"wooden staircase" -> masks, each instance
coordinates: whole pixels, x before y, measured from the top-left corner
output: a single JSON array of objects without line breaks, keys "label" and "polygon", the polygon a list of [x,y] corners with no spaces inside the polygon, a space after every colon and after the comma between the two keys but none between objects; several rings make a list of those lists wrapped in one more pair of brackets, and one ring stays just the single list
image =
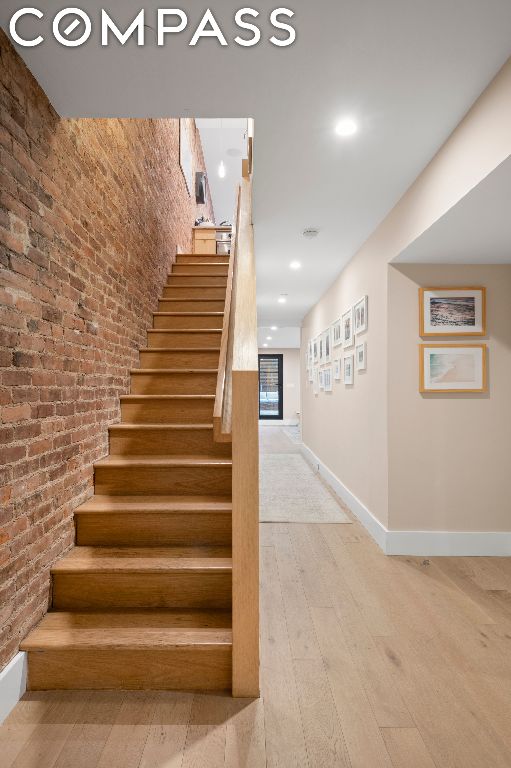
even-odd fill
[{"label": "wooden staircase", "polygon": [[232,443],[215,441],[213,419],[230,257],[217,255],[178,254],[148,335],[148,347],[140,351],[140,368],[131,371],[131,394],[121,397],[121,423],[110,427],[110,454],[95,464],[95,495],[75,511],[76,547],[52,567],[52,601],[51,610],[20,646],[28,653],[29,689],[136,689],[231,690],[232,680]]}]

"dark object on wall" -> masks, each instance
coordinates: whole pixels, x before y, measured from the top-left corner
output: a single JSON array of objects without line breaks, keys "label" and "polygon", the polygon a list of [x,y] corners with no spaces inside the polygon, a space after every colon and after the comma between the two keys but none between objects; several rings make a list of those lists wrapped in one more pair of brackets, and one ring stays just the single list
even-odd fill
[{"label": "dark object on wall", "polygon": [[206,176],[205,172],[199,171],[196,174],[195,188],[196,204],[206,204],[207,198],[207,187]]}]

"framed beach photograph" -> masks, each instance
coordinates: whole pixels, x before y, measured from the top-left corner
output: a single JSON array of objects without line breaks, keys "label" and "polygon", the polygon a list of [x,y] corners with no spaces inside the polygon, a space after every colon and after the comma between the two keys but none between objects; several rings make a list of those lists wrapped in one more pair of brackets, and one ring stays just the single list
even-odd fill
[{"label": "framed beach photograph", "polygon": [[353,309],[352,307],[343,314],[341,319],[342,325],[342,334],[343,346],[346,348],[353,346],[354,341],[353,318]]},{"label": "framed beach photograph", "polygon": [[366,359],[366,342],[362,342],[355,345],[355,363],[357,372],[365,371],[367,366]]},{"label": "framed beach photograph", "polygon": [[354,379],[354,355],[352,354],[344,357],[344,385],[353,385]]},{"label": "framed beach photograph", "polygon": [[367,295],[355,303],[353,310],[354,312],[354,334],[360,334],[367,331],[368,321],[368,300]]},{"label": "framed beach photograph", "polygon": [[420,336],[484,336],[486,332],[486,289],[482,287],[466,287],[462,288],[419,288],[420,330]]},{"label": "framed beach photograph", "polygon": [[341,379],[341,359],[336,359],[333,363],[333,377],[335,381],[340,381]]},{"label": "framed beach photograph", "polygon": [[328,366],[323,370],[324,378],[324,392],[332,392],[332,367]]},{"label": "framed beach photograph", "polygon": [[465,392],[478,393],[485,392],[487,388],[487,344],[465,344],[457,345],[435,344],[419,344],[420,393],[441,392]]},{"label": "framed beach photograph", "polygon": [[340,318],[334,322],[332,326],[332,346],[335,347],[342,345],[343,340],[342,335],[342,321]]}]

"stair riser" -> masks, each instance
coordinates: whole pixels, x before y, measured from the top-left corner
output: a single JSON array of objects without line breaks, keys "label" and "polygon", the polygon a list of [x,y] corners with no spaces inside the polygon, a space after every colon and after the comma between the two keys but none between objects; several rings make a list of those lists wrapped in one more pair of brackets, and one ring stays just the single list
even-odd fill
[{"label": "stair riser", "polygon": [[227,277],[222,275],[204,275],[197,269],[197,275],[192,274],[192,275],[181,274],[171,275],[168,278],[167,285],[171,287],[180,286],[193,286],[198,284],[211,287],[213,286],[222,287],[225,292]]},{"label": "stair riser", "polygon": [[187,454],[223,456],[228,458],[231,454],[231,443],[220,443],[213,441],[213,429],[181,429],[177,430],[153,429],[135,429],[123,430],[113,426],[110,430],[110,453],[114,455],[183,455]]},{"label": "stair riser", "polygon": [[164,373],[132,374],[131,381],[131,394],[215,394],[217,379],[217,371],[209,373],[174,373],[170,374]]},{"label": "stair riser", "polygon": [[159,300],[158,312],[173,312],[186,311],[199,312],[203,311],[208,312],[224,311],[225,302],[223,299],[201,300],[195,300],[191,301],[186,298],[182,300],[177,299],[173,300]]},{"label": "stair riser", "polygon": [[231,466],[213,465],[205,466],[178,467],[154,466],[129,467],[115,466],[99,466],[95,468],[95,492],[99,495],[149,495],[153,494],[178,495],[204,495],[231,496]]},{"label": "stair riser", "polygon": [[176,259],[176,264],[196,264],[197,262],[215,264],[229,264],[229,256],[224,254],[177,254]]},{"label": "stair riser", "polygon": [[148,348],[190,348],[205,347],[220,348],[221,338],[221,333],[215,332],[209,332],[206,328],[204,332],[192,333],[188,333],[176,331],[166,332],[160,332],[156,331],[148,332]]},{"label": "stair riser", "polygon": [[210,423],[213,417],[213,401],[207,400],[203,401],[171,401],[144,403],[121,404],[121,415],[123,423],[134,423],[151,424],[160,423],[175,424],[198,423]]},{"label": "stair riser", "polygon": [[178,286],[174,284],[171,286],[164,286],[162,300],[174,298],[183,299],[189,298],[212,299],[225,301],[226,287],[205,286],[201,281],[198,285],[192,286]]},{"label": "stair riser", "polygon": [[178,316],[174,315],[170,316],[154,315],[153,324],[153,329],[196,329],[200,328],[211,329],[222,329],[223,323],[223,315],[210,316],[206,315],[190,315]]},{"label": "stair riser", "polygon": [[162,352],[146,350],[140,350],[140,368],[162,369],[185,368],[217,368],[219,363],[219,350],[207,351],[169,351]]},{"label": "stair riser", "polygon": [[120,649],[79,651],[73,650],[33,652],[28,653],[29,669],[28,690],[116,690],[227,690],[231,688],[232,652],[230,646],[221,649],[193,648],[127,650]]},{"label": "stair riser", "polygon": [[177,263],[173,265],[170,277],[184,273],[197,272],[202,275],[216,275],[227,276],[228,270],[228,264],[219,264],[203,263],[199,258],[196,263],[189,263],[187,264]]},{"label": "stair riser", "polygon": [[171,573],[107,573],[53,574],[53,610],[104,610],[114,608],[183,608],[228,609],[231,605],[231,573],[177,572]]},{"label": "stair riser", "polygon": [[77,544],[85,546],[171,546],[188,545],[192,546],[209,545],[231,545],[231,512],[222,513],[195,512],[135,513],[81,513],[75,516],[77,539]]}]

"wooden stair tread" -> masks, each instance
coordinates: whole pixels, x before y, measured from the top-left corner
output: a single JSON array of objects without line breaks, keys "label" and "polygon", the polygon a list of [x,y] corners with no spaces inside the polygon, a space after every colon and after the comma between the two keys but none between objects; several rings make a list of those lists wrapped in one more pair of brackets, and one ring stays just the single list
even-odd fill
[{"label": "wooden stair tread", "polygon": [[76,510],[75,514],[123,512],[123,513],[138,512],[148,513],[175,512],[186,512],[191,511],[228,513],[232,512],[232,502],[228,497],[198,496],[116,496],[94,495]]},{"label": "wooden stair tread", "polygon": [[190,608],[168,609],[139,609],[114,609],[99,612],[93,611],[76,612],[60,611],[49,611],[41,620],[38,625],[46,630],[105,628],[113,628],[128,629],[139,626],[158,629],[175,628],[232,628],[232,616],[230,611],[220,610],[207,610]]},{"label": "wooden stair tread", "polygon": [[[195,283],[191,283],[184,285],[170,285],[167,283],[165,287],[171,287],[174,289],[178,288],[180,289],[187,290],[193,288],[208,288],[206,289],[215,288],[223,288],[227,287],[223,285],[217,286],[209,284]],[[211,277],[213,276],[208,274],[196,275],[195,273],[195,277]],[[174,277],[180,277],[188,275],[174,275]],[[221,275],[217,276],[213,275],[215,277],[224,277]]]},{"label": "wooden stair tread", "polygon": [[172,311],[174,312],[166,311],[162,312],[158,311],[153,313],[154,316],[158,316],[185,317],[189,316],[196,317],[200,316],[213,317],[219,317],[224,315],[224,312],[218,311]]},{"label": "wooden stair tread", "polygon": [[205,328],[192,329],[182,328],[176,329],[148,329],[146,333],[210,333],[214,333],[221,334],[223,329],[219,329],[211,328],[213,329]]},{"label": "wooden stair tread", "polygon": [[[189,352],[190,353],[212,352],[219,353],[219,348],[215,346],[207,346],[205,347],[146,347],[139,349],[140,353],[168,353],[176,353],[180,354]],[[215,329],[207,329],[211,331]],[[165,328],[160,330],[166,330]]]},{"label": "wooden stair tread", "polygon": [[145,402],[159,400],[215,400],[215,395],[203,394],[129,394],[127,395],[121,395],[119,400],[126,402]]},{"label": "wooden stair tread", "polygon": [[166,611],[144,610],[74,613],[65,611],[48,613],[22,643],[22,651],[67,650],[122,650],[164,649],[179,647],[232,646],[231,615],[225,611],[171,610]]},{"label": "wooden stair tread", "polygon": [[169,467],[178,466],[228,466],[232,465],[232,459],[227,457],[203,455],[138,455],[124,456],[111,454],[94,463],[94,467],[134,467],[157,466]]},{"label": "wooden stair tread", "polygon": [[[223,277],[227,281],[227,274],[221,273],[215,275],[209,272],[197,272],[192,269],[192,271],[182,271],[175,273],[170,273],[167,278],[170,279],[173,277],[181,277],[186,276],[202,278],[203,277]],[[191,264],[185,266],[190,267],[199,267],[200,263],[195,265]],[[212,265],[208,264],[208,266],[217,266],[219,265]],[[220,266],[228,266],[222,264]]]},{"label": "wooden stair tread", "polygon": [[20,647],[25,651],[59,650],[63,651],[92,649],[96,651],[107,650],[151,650],[155,649],[211,647],[232,645],[232,631],[228,629],[203,628],[197,629],[153,629],[145,627],[130,629],[103,630],[99,629],[81,630],[45,630],[38,628],[32,631]]},{"label": "wooden stair tread", "polygon": [[[198,260],[195,262],[183,262],[179,263],[175,262],[172,266],[183,266],[184,264],[192,266],[206,265],[209,266],[213,265],[216,266],[220,265],[223,266],[227,266],[229,262],[229,254],[178,254],[181,256],[185,256],[188,258],[193,257]],[[218,262],[205,260],[208,256],[212,257],[216,257],[221,256],[227,260]],[[172,274],[172,271],[167,274]]]},{"label": "wooden stair tread", "polygon": [[155,629],[144,627],[131,629],[100,630],[96,629],[84,630],[44,630],[39,628],[32,631],[19,648],[25,651],[62,650],[79,650],[90,649],[95,651],[108,650],[140,650],[165,649],[179,647],[190,648],[232,645],[232,631],[228,629],[203,628],[197,629]]},{"label": "wooden stair tread", "polygon": [[115,547],[77,546],[51,567],[52,574],[87,573],[137,573],[137,574],[178,572],[212,573],[230,573],[232,569],[232,562],[230,548],[224,546],[138,547]]},{"label": "wooden stair tread", "polygon": [[198,431],[203,430],[213,430],[213,424],[199,424],[195,423],[185,424],[163,424],[159,423],[155,424],[145,423],[141,424],[131,423],[121,423],[108,426],[109,431],[117,430],[123,432],[147,430],[175,431],[194,430]]},{"label": "wooden stair tread", "polygon": [[131,375],[146,375],[175,374],[177,373],[182,374],[192,374],[213,373],[218,372],[218,368],[140,368],[136,369],[132,369],[130,372]]}]

